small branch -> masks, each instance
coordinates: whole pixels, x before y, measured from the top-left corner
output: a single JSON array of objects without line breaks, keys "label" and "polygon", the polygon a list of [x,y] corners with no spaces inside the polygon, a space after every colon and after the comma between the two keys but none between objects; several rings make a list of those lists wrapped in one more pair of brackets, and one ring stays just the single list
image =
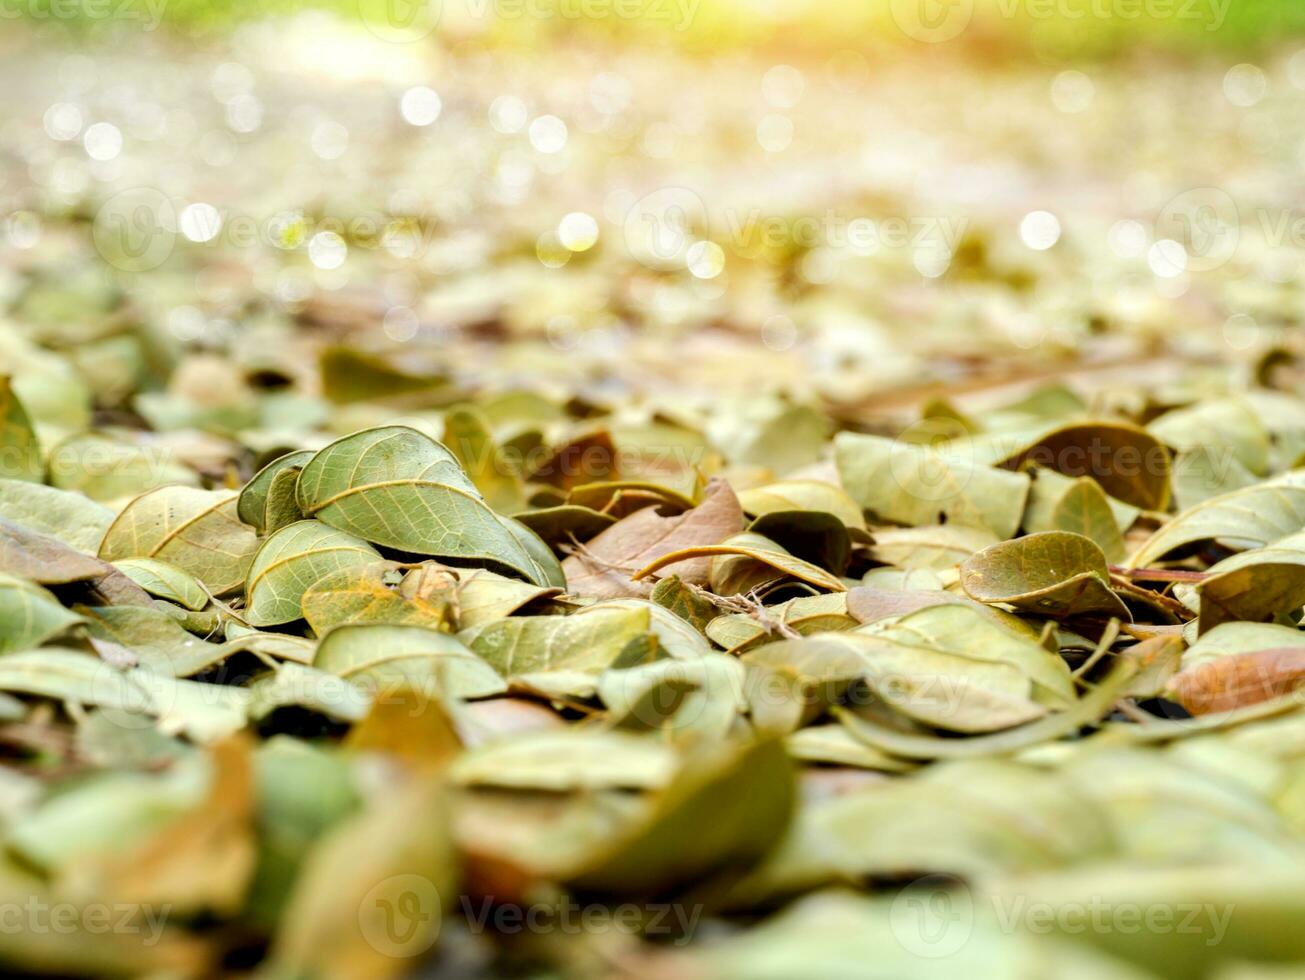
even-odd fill
[{"label": "small branch", "polygon": [[575,538],[574,534],[567,533],[572,545],[563,545],[561,549],[569,555],[575,555],[588,564],[601,569],[619,572],[628,576],[639,571],[639,567],[622,565],[607,561],[594,553]]},{"label": "small branch", "polygon": [[771,616],[767,607],[753,594],[722,597],[700,586],[685,582],[685,586],[701,598],[726,611],[750,616],[769,633],[777,633],[787,639],[797,639],[802,635],[787,623]]},{"label": "small branch", "polygon": [[1172,582],[1200,582],[1209,577],[1208,573],[1173,569],[1161,569],[1151,568],[1129,569],[1113,564],[1108,567],[1111,573],[1120,577],[1137,581]]}]

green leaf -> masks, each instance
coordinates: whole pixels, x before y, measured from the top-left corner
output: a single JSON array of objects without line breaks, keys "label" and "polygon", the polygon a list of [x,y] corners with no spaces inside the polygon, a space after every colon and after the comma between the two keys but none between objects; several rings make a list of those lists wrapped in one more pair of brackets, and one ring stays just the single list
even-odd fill
[{"label": "green leaf", "polygon": [[1179,510],[1186,510],[1214,497],[1253,485],[1260,481],[1231,455],[1213,449],[1199,448],[1191,451],[1178,453],[1174,460],[1173,473],[1174,499]]},{"label": "green leaf", "polygon": [[261,632],[228,621],[227,630],[227,640],[221,645],[223,657],[240,652],[251,652],[263,659],[270,658],[308,664],[312,662],[316,645],[311,639],[281,633]]},{"label": "green leaf", "polygon": [[860,506],[875,513],[880,519],[910,526],[934,524],[944,517],[946,523],[986,529],[1003,539],[1012,536],[1018,527],[1030,483],[1027,474],[1007,472],[946,454],[935,449],[871,435],[842,432],[834,439],[834,452],[840,478],[850,497]]},{"label": "green leaf", "polygon": [[1109,499],[1097,482],[1088,477],[1070,479],[1048,469],[1039,472],[1033,483],[1023,525],[1027,532],[1065,531],[1083,535],[1096,543],[1110,562],[1123,561],[1126,552],[1121,527],[1129,527],[1137,517],[1137,509]]},{"label": "green leaf", "polygon": [[88,554],[96,554],[107,529],[115,517],[113,510],[78,493],[39,485],[19,480],[0,479],[0,518],[26,527],[34,531],[54,537],[70,547]]},{"label": "green leaf", "polygon": [[835,709],[835,713],[853,736],[875,748],[906,758],[922,759],[943,758],[974,758],[1011,753],[1063,737],[1089,724],[1097,724],[1122,696],[1139,668],[1128,657],[1121,657],[1099,684],[1081,698],[1074,701],[1063,711],[1000,731],[965,738],[943,737],[905,733],[856,716],[845,710]]},{"label": "green leaf", "polygon": [[506,566],[538,585],[563,587],[566,580],[547,546],[520,524],[496,514],[487,506],[450,451],[415,430],[400,425],[365,430],[340,439],[318,452],[305,466],[298,480],[297,497],[302,513],[373,543],[420,554]]},{"label": "green leaf", "polygon": [[[775,511],[757,518],[748,525],[747,532],[761,536],[796,557],[840,576],[847,570],[852,552],[852,536],[848,528],[834,515],[823,511]],[[870,537],[863,531],[858,531],[858,539],[869,542]]]},{"label": "green leaf", "polygon": [[668,609],[693,627],[698,631],[704,630],[709,622],[718,616],[718,609],[711,601],[692,589],[677,576],[673,575],[659,580],[652,590],[650,600]]},{"label": "green leaf", "polygon": [[1147,567],[1176,549],[1198,542],[1213,539],[1244,548],[1264,546],[1305,528],[1305,487],[1281,480],[1254,486],[1209,499],[1179,514],[1153,534],[1129,560],[1129,568]]},{"label": "green leaf", "polygon": [[508,687],[498,674],[460,640],[446,633],[411,625],[373,625],[352,624],[336,627],[320,641],[313,664],[318,669],[342,677],[379,698],[385,692],[403,688],[413,688],[433,697],[444,695],[455,698],[484,697],[504,692]]},{"label": "green leaf", "polygon": [[87,629],[96,647],[104,654],[101,643],[109,643],[128,651],[137,664],[146,669],[169,676],[186,677],[203,671],[223,660],[230,652],[223,645],[206,642],[186,631],[174,617],[161,609],[145,606],[108,606],[100,607],[78,606],[78,611],[85,617]]},{"label": "green leaf", "polygon": [[1079,615],[1112,616],[1131,621],[1131,614],[1123,602],[1111,589],[1108,565],[1101,549],[1092,541],[1082,535],[1061,531],[1047,531],[996,544],[968,558],[960,567],[960,581],[967,594],[980,602],[1008,604],[1022,611],[1058,618]]},{"label": "green leaf", "polygon": [[360,401],[398,401],[429,404],[448,399],[448,395],[456,390],[440,372],[432,370],[430,364],[423,370],[413,371],[396,359],[369,352],[341,346],[331,346],[321,350],[320,365],[323,394],[334,403],[344,404]]},{"label": "green leaf", "polygon": [[604,895],[669,896],[691,886],[702,886],[716,876],[732,877],[760,861],[776,845],[789,822],[795,803],[795,784],[792,764],[779,740],[763,740],[741,749],[725,744],[691,754],[668,785],[656,795],[646,816],[614,841],[605,844],[564,877],[573,890]]},{"label": "green leaf", "polygon": [[1269,433],[1251,406],[1238,398],[1204,400],[1166,413],[1148,423],[1147,429],[1169,446],[1182,452],[1190,452],[1200,449],[1214,454],[1216,458],[1231,455],[1245,470],[1262,477],[1268,470],[1271,444]]},{"label": "green leaf", "polygon": [[44,481],[45,465],[35,430],[22,403],[11,387],[8,376],[0,375],[0,478],[18,480],[38,484]]},{"label": "green leaf", "polygon": [[326,831],[358,808],[358,795],[349,766],[339,753],[285,737],[274,738],[258,747],[254,757],[256,785],[256,818],[263,831],[259,836],[259,857],[246,912],[258,927],[271,931],[280,917],[306,854]]},{"label": "green leaf", "polygon": [[669,610],[650,600],[629,597],[606,600],[585,608],[587,615],[597,609],[605,610],[616,609],[647,610],[650,616],[649,629],[656,638],[659,649],[664,651],[672,657],[684,660],[695,660],[711,653],[711,646],[699,631],[690,626]]},{"label": "green leaf", "polygon": [[296,489],[298,476],[304,466],[314,455],[311,451],[301,450],[283,455],[265,465],[246,485],[238,496],[237,513],[241,521],[254,527],[261,533],[267,534],[302,518],[296,499]]},{"label": "green leaf", "polygon": [[0,655],[36,647],[81,621],[81,617],[65,609],[53,595],[36,583],[0,572]]},{"label": "green leaf", "polygon": [[177,679],[145,669],[117,670],[98,658],[79,652],[52,647],[0,657],[0,691],[16,692],[113,710],[121,725],[139,724],[133,719],[152,718],[164,732],[183,732],[196,741],[207,742],[222,738],[245,726],[248,692],[242,689]]},{"label": "green leaf", "polygon": [[713,417],[708,431],[715,445],[728,448],[729,460],[734,463],[750,463],[767,467],[776,474],[783,475],[815,461],[830,429],[830,421],[823,411],[810,405],[793,403],[784,398],[767,395],[742,399]]},{"label": "green leaf", "polygon": [[616,788],[644,790],[661,788],[671,780],[676,768],[675,755],[667,746],[651,738],[611,730],[566,728],[555,732],[537,732],[497,741],[462,754],[450,767],[448,776],[456,784],[557,792]]},{"label": "green leaf", "polygon": [[892,621],[879,623],[842,636],[861,639],[868,668],[867,683],[884,702],[903,714],[936,727],[962,732],[994,731],[1044,716],[1048,708],[1063,709],[1075,699],[1068,665],[1031,638],[1003,628],[981,612],[965,605],[945,604],[926,608]]},{"label": "green leaf", "polygon": [[247,711],[251,720],[261,721],[280,708],[297,707],[318,713],[338,721],[351,723],[360,721],[367,716],[371,703],[370,696],[346,680],[333,674],[297,663],[285,663],[251,683],[248,688],[249,697]]},{"label": "green leaf", "polygon": [[594,537],[616,523],[616,518],[590,508],[569,504],[561,505],[516,513],[513,517],[549,544],[569,545],[572,538],[583,541]]},{"label": "green leaf", "polygon": [[380,555],[363,540],[317,521],[307,520],[288,525],[267,538],[254,556],[248,572],[245,620],[256,627],[290,622],[303,617],[302,598],[309,589],[327,575],[344,568],[369,564],[378,560]]},{"label": "green leaf", "polygon": [[752,721],[756,730],[770,734],[786,735],[818,717],[869,671],[861,642],[842,642],[837,637],[820,636],[765,644],[744,655],[742,660],[747,670],[747,692]]},{"label": "green leaf", "polygon": [[237,591],[244,582],[258,544],[257,536],[237,518],[237,494],[226,491],[209,491],[186,487],[168,486],[147,492],[135,498],[126,506],[106,532],[98,554],[108,562],[128,558],[152,558],[167,562],[195,577],[214,595],[223,595]]},{"label": "green leaf", "polygon": [[745,694],[745,669],[738,659],[717,653],[707,653],[693,660],[668,659],[633,667],[606,670],[598,679],[597,694],[609,710],[610,724],[627,730],[667,732],[674,739],[688,741],[705,737],[722,738],[737,726],[748,705]]},{"label": "green leaf", "polygon": [[944,572],[954,569],[956,565],[971,555],[997,542],[998,538],[988,530],[948,524],[901,529],[878,528],[873,531],[874,543],[869,552],[875,560],[904,569]]},{"label": "green leaf", "polygon": [[885,772],[906,772],[913,768],[912,763],[872,747],[854,738],[842,724],[825,724],[801,729],[787,736],[785,744],[790,756],[799,761],[874,770]]},{"label": "green leaf", "polygon": [[858,620],[848,614],[847,593],[831,593],[815,596],[802,596],[768,607],[760,614],[741,613],[716,616],[706,627],[707,635],[728,652],[737,654],[751,648],[784,627],[805,635],[850,629],[858,625]]},{"label": "green leaf", "polygon": [[381,561],[365,565],[350,565],[326,574],[304,592],[301,602],[304,617],[315,632],[321,637],[335,627],[347,623],[425,626],[432,629],[452,626],[455,615],[454,599],[456,583],[449,575],[449,585],[426,596],[405,597],[398,589],[403,576],[398,563]]},{"label": "green leaf", "polygon": [[461,631],[457,637],[503,676],[510,678],[550,671],[574,671],[595,675],[613,664],[627,647],[646,638],[651,630],[651,616],[648,608],[613,608],[593,607],[568,616],[528,616],[506,619]]},{"label": "green leaf", "polygon": [[694,500],[670,486],[638,480],[611,480],[593,482],[575,486],[567,494],[566,501],[568,505],[586,508],[620,519],[646,507],[653,507],[665,514],[677,514],[692,509],[695,505]]},{"label": "green leaf", "polygon": [[739,502],[745,513],[754,517],[785,511],[816,511],[830,513],[837,517],[849,528],[865,529],[864,517],[860,507],[843,491],[834,485],[814,480],[786,480],[743,491],[738,494]]},{"label": "green leaf", "polygon": [[[1197,976],[1208,969],[1212,958],[1227,964],[1249,964],[1243,968],[1224,967],[1229,975],[1249,980],[1283,974],[1305,957],[1305,940],[1298,925],[1305,910],[1305,875],[1293,860],[1188,863],[1173,866],[1117,861],[1068,868],[992,881],[992,902],[996,908],[1018,900],[1044,910],[1048,939],[1058,943],[1063,937],[1078,946],[1084,940],[1070,920],[1088,895],[1100,925],[1087,936],[1088,948],[1106,952],[1148,976],[1167,977]],[[1178,923],[1188,917],[1186,929],[1132,928],[1132,910],[1146,910],[1152,921]],[[1102,970],[1100,978],[1118,976],[1115,970]]]},{"label": "green leaf", "polygon": [[[457,620],[461,628],[471,628],[511,615],[530,604],[560,594],[560,589],[550,586],[539,586],[503,576],[485,569],[457,570]],[[419,568],[409,572],[400,586],[401,594],[417,599],[426,591],[428,572]]]},{"label": "green leaf", "polygon": [[113,562],[114,566],[152,595],[177,603],[191,610],[200,610],[209,604],[209,597],[195,577],[189,573],[167,562],[151,558],[127,558]]}]

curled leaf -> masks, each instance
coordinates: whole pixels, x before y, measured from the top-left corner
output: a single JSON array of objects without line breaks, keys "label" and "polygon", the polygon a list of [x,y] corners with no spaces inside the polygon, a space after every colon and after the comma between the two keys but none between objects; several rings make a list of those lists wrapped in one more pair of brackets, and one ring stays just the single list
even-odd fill
[{"label": "curled leaf", "polygon": [[1057,618],[1079,615],[1113,616],[1131,621],[1129,610],[1111,588],[1107,562],[1101,548],[1083,535],[1060,531],[1047,531],[991,546],[969,558],[960,565],[960,584],[972,598],[982,602],[1008,604],[1020,610]]}]

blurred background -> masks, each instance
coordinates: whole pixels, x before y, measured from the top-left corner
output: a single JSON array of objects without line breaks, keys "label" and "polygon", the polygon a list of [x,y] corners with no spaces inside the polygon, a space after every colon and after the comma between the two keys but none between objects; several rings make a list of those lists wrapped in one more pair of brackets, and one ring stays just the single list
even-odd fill
[{"label": "blurred background", "polygon": [[155,429],[182,425],[167,399],[127,406],[129,393],[168,383],[170,366],[210,351],[241,367],[241,377],[204,374],[210,397],[295,373],[296,352],[326,340],[365,345],[491,391],[524,389],[675,411],[769,389],[822,400],[837,417],[868,424],[940,394],[959,397],[1038,379],[1130,378],[1158,386],[1176,370],[1258,370],[1294,343],[1305,242],[1300,173],[1305,157],[1305,6],[1262,0],[794,0],[304,0],[0,0],[0,306],[24,331],[0,335],[0,355],[13,371],[52,348],[91,370],[98,402],[145,414]]}]

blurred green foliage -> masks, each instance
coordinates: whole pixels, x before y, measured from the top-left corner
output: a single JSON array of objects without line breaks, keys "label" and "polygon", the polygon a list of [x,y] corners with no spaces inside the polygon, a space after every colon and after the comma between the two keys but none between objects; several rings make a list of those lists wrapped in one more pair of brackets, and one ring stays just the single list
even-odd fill
[{"label": "blurred green foliage", "polygon": [[[577,31],[629,38],[659,37],[696,51],[748,46],[817,50],[894,47],[925,50],[936,47],[906,36],[897,18],[964,19],[966,28],[940,48],[948,53],[963,50],[1000,55],[1033,55],[1045,60],[1104,57],[1149,48],[1185,53],[1264,48],[1305,33],[1305,4],[1294,0],[874,0],[855,4],[842,0],[793,0],[763,13],[752,0],[644,0],[642,16],[612,15],[615,4],[604,0],[428,0],[441,24],[439,34],[534,44],[559,32]],[[224,30],[250,19],[321,9],[355,21],[384,15],[390,6],[403,7],[409,0],[131,0],[132,5],[157,7],[164,27],[193,36]],[[121,7],[121,0],[23,0],[10,8],[10,15],[94,30],[112,23],[111,10]],[[52,3],[61,13],[50,15]]]}]

